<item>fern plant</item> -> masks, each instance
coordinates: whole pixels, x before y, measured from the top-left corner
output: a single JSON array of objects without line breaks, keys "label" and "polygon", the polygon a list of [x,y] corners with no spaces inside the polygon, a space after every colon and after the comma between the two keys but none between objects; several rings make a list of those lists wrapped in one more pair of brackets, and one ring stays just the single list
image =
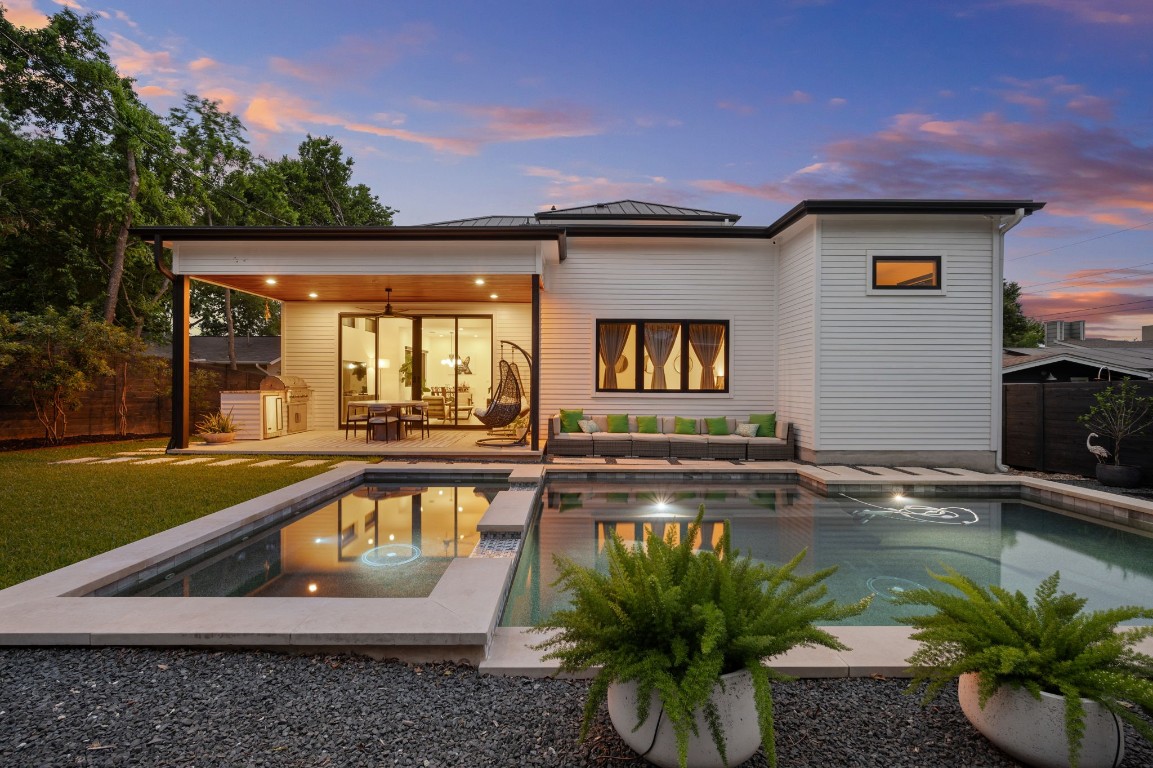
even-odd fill
[{"label": "fern plant", "polygon": [[943,574],[930,573],[933,577],[957,592],[923,588],[904,592],[895,599],[896,604],[929,606],[935,613],[897,619],[916,628],[911,637],[921,642],[918,650],[908,659],[914,675],[909,691],[923,687],[923,699],[926,703],[937,695],[944,685],[965,673],[979,673],[978,698],[982,708],[1001,685],[1022,687],[1040,701],[1042,691],[1063,696],[1070,761],[1076,767],[1084,728],[1083,699],[1093,700],[1133,725],[1144,737],[1153,741],[1153,727],[1124,704],[1128,702],[1153,716],[1153,658],[1133,649],[1133,644],[1153,634],[1153,625],[1118,629],[1118,624],[1136,619],[1153,619],[1153,610],[1131,606],[1088,612],[1082,611],[1087,600],[1070,593],[1058,593],[1059,571],[1040,582],[1032,602],[1020,591],[1012,592],[992,585],[984,589],[971,579],[950,568]]},{"label": "fern plant", "polygon": [[759,564],[731,549],[727,523],[715,551],[693,551],[705,512],[703,504],[685,536],[678,544],[671,528],[664,540],[650,531],[643,548],[628,546],[614,532],[606,542],[605,571],[582,566],[564,557],[554,557],[560,573],[556,585],[570,592],[571,607],[556,612],[535,629],[556,632],[535,648],[548,651],[543,658],[559,660],[562,672],[577,672],[600,667],[591,684],[580,733],[583,740],[612,683],[637,682],[637,723],[646,722],[652,692],[657,692],[675,734],[680,764],[685,764],[690,734],[696,734],[695,713],[702,710],[719,754],[727,761],[718,715],[709,698],[722,675],[745,669],[751,673],[762,744],[770,766],[776,766],[770,681],[788,679],[762,662],[797,646],[820,646],[845,650],[846,646],[815,624],[837,621],[863,612],[872,597],[847,605],[826,598],[825,579],[836,570],[834,566],[806,576],[794,573],[805,555],[803,551],[783,567]]}]

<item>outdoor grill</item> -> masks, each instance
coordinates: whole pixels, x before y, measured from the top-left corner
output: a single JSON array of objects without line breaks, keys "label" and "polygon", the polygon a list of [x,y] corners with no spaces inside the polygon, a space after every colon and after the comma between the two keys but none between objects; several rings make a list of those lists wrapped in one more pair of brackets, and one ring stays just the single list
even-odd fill
[{"label": "outdoor grill", "polygon": [[302,432],[308,430],[308,403],[312,390],[304,379],[294,376],[269,374],[261,382],[259,388],[261,392],[281,392],[287,417],[285,428],[287,433]]}]

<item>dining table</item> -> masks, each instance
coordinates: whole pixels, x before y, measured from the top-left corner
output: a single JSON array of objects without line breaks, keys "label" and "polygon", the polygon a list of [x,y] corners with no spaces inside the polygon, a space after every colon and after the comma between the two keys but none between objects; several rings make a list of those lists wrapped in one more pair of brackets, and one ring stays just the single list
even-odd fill
[{"label": "dining table", "polygon": [[[371,414],[371,407],[390,406],[389,414],[398,416],[405,410],[424,405],[423,401],[419,400],[360,400],[349,403],[350,414],[355,409],[364,409]],[[369,425],[369,437],[373,440],[385,440],[394,439],[389,437],[384,430],[395,430],[394,435],[396,439],[400,439],[399,422],[389,422]]]}]

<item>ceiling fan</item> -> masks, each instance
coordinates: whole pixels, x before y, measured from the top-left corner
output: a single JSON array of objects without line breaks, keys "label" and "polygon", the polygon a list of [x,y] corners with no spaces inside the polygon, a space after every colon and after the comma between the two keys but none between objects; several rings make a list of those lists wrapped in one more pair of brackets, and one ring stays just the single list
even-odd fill
[{"label": "ceiling fan", "polygon": [[374,313],[375,317],[394,318],[408,318],[411,316],[406,313],[395,309],[391,303],[391,287],[386,287],[386,304],[384,310],[379,312]]}]

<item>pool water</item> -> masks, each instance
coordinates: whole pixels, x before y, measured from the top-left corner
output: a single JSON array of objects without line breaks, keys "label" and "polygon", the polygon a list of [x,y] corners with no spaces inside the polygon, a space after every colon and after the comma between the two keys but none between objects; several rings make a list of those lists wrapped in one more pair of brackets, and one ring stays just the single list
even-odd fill
[{"label": "pool water", "polygon": [[1136,604],[1153,605],[1153,538],[1013,500],[971,498],[921,498],[833,495],[825,497],[794,485],[550,482],[538,515],[527,536],[501,622],[502,626],[532,626],[568,602],[553,586],[558,574],[552,555],[562,554],[584,565],[595,566],[612,531],[626,542],[641,542],[650,531],[684,536],[700,505],[706,506],[705,521],[696,547],[711,548],[719,541],[724,525],[729,526],[733,548],[759,561],[782,565],[804,548],[808,553],[800,570],[806,573],[836,564],[838,571],[826,581],[831,598],[853,602],[869,594],[877,595],[868,611],[843,623],[876,626],[895,625],[897,616],[924,613],[927,609],[893,605],[893,596],[919,586],[942,587],[927,574],[949,566],[983,584],[991,584],[1032,595],[1038,583],[1057,569],[1061,572],[1060,589],[1087,598],[1089,610]]},{"label": "pool water", "polygon": [[480,538],[476,527],[494,495],[508,485],[432,486],[408,484],[366,484],[284,520],[271,519],[251,531],[232,533],[205,546],[202,556],[177,558],[186,562],[170,570],[131,577],[94,594],[100,596],[227,597],[427,597],[455,557],[468,557]]}]

